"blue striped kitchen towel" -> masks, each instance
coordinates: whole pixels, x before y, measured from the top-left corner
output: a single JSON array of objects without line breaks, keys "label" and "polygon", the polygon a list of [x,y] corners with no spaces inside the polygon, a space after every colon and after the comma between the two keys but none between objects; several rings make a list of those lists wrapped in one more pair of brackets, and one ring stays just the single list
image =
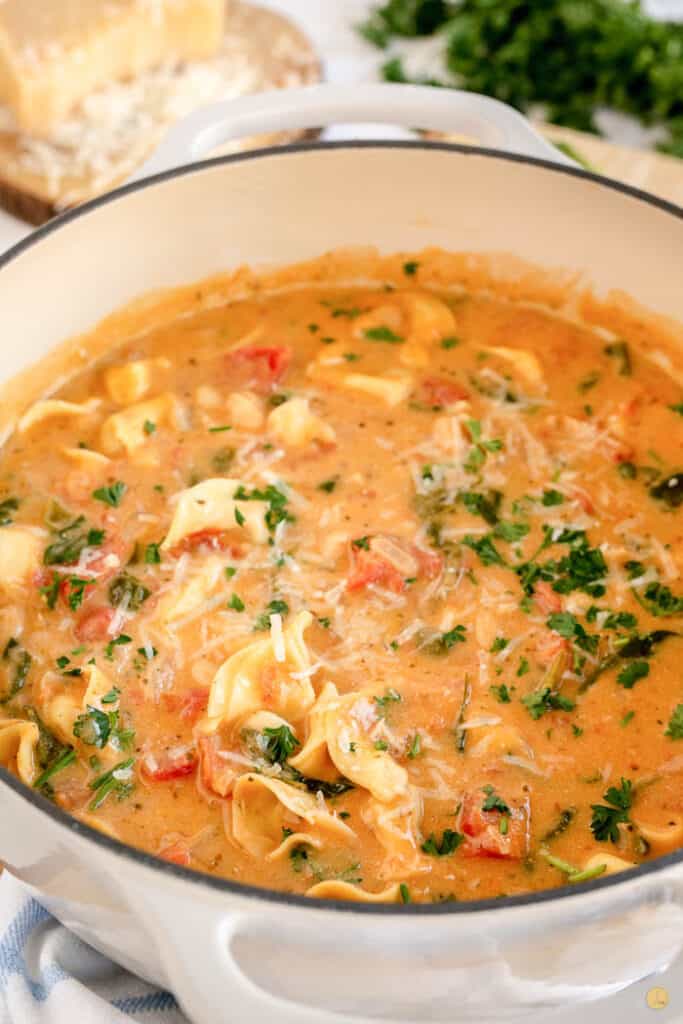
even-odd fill
[{"label": "blue striped kitchen towel", "polygon": [[143,1024],[188,1024],[172,995],[144,983],[90,948],[49,915],[47,911],[28,895],[20,883],[6,871],[0,877],[0,1024],[64,1024],[69,1021],[85,1024],[129,1024],[133,1021]]}]

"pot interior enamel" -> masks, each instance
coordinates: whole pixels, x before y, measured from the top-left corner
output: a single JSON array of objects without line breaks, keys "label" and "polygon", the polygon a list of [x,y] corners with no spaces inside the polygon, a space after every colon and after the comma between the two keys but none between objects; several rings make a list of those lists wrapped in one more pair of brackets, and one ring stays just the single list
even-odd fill
[{"label": "pot interior enamel", "polygon": [[[282,1021],[503,1019],[530,1010],[603,996],[672,961],[683,943],[680,854],[673,855],[617,881],[597,882],[570,896],[549,893],[486,906],[403,908],[316,905],[284,896],[259,896],[228,883],[199,879],[140,854],[123,856],[116,846],[56,811],[44,814],[38,796],[29,799],[0,772],[0,856],[57,915],[91,943],[144,976],[175,989],[196,1021],[215,1021],[228,1003],[239,1021],[265,1009]],[[386,252],[436,246],[453,251],[512,254],[538,266],[580,272],[600,294],[617,288],[658,314],[683,321],[683,214],[669,206],[585,174],[519,158],[443,145],[374,143],[299,147],[218,161],[125,190],[35,235],[6,258],[0,272],[0,307],[5,344],[0,353],[2,382],[41,359],[56,344],[93,326],[99,319],[150,290],[186,284],[239,265],[290,264],[340,247],[373,245]]]}]

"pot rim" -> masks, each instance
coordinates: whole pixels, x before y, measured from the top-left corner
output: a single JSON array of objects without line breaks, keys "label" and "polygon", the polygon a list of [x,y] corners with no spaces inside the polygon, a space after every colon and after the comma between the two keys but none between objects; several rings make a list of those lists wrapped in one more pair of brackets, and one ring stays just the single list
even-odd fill
[{"label": "pot rim", "polygon": [[[341,900],[323,900],[232,881],[171,863],[105,834],[71,816],[0,765],[0,782],[58,825],[115,854],[167,876],[220,893],[315,911],[335,910],[345,913],[385,917],[399,914],[413,918],[480,913],[495,910],[498,914],[527,906],[532,907],[625,885],[635,878],[643,878],[683,862],[683,848],[630,869],[575,886],[567,885],[503,898],[429,904],[367,904]],[[362,140],[300,142],[230,154],[183,165],[125,185],[55,217],[0,255],[0,270],[65,225],[127,195],[167,181],[223,165],[263,158],[324,150],[365,149],[414,149],[455,152],[463,156],[485,157],[535,166],[552,172],[582,178],[646,203],[683,221],[683,207],[643,190],[581,168],[500,150],[432,140]]]}]

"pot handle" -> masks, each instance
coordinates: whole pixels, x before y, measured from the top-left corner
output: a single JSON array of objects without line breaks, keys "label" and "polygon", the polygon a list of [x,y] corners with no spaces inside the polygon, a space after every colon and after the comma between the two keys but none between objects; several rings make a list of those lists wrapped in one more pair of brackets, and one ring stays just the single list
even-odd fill
[{"label": "pot handle", "polygon": [[330,84],[263,92],[201,108],[173,126],[157,150],[133,177],[138,180],[202,159],[222,144],[238,138],[280,131],[309,129],[339,123],[388,123],[405,127],[457,133],[476,138],[485,146],[574,166],[573,162],[542,137],[522,114],[498,100],[471,92],[414,85],[373,83],[353,86]]},{"label": "pot handle", "polygon": [[249,1022],[273,1021],[279,1024],[373,1024],[365,1018],[337,1014],[324,1009],[277,996],[263,989],[244,972],[234,947],[237,940],[253,938],[253,919],[238,913],[222,913],[211,906],[186,906],[182,918],[177,915],[177,905],[161,906],[156,902],[147,907],[157,923],[156,935],[162,935],[159,951],[168,982],[182,1009],[193,1024],[216,1024],[220,1021]]}]

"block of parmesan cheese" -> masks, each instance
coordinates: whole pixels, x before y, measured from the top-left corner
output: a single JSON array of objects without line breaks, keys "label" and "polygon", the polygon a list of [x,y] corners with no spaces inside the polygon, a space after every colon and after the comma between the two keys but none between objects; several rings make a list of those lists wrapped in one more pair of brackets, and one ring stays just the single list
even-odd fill
[{"label": "block of parmesan cheese", "polygon": [[225,0],[0,0],[0,100],[13,114],[16,130],[44,138],[81,101],[96,89],[112,81],[132,78],[164,63],[209,58],[217,53],[224,35],[226,11]]}]

